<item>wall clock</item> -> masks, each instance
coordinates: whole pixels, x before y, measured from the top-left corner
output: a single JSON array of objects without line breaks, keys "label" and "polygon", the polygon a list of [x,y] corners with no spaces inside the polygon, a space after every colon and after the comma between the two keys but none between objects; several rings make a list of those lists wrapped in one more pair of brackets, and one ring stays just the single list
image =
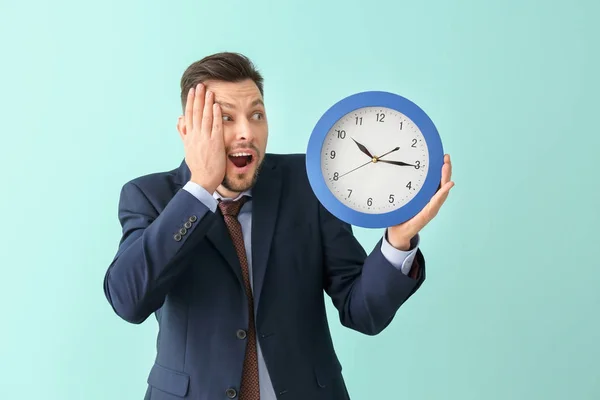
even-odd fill
[{"label": "wall clock", "polygon": [[306,157],[306,168],[311,187],[321,204],[336,217],[350,224],[367,228],[384,228],[405,222],[421,211],[439,188],[444,154],[441,139],[433,122],[421,108],[411,101],[397,94],[380,91],[367,91],[351,95],[337,102],[323,114],[315,126],[309,139]]}]

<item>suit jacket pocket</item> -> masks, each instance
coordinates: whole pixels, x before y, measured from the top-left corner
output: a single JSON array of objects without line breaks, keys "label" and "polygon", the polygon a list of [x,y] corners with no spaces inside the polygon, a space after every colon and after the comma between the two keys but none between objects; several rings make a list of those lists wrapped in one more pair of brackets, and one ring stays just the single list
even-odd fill
[{"label": "suit jacket pocket", "polygon": [[187,374],[170,369],[155,363],[151,370],[147,381],[149,385],[164,392],[177,396],[182,398],[186,396],[188,391],[190,378]]},{"label": "suit jacket pocket", "polygon": [[315,364],[314,368],[315,376],[317,383],[319,387],[324,388],[328,387],[332,381],[337,379],[341,373],[342,370],[343,369],[336,356],[333,361],[325,361]]}]

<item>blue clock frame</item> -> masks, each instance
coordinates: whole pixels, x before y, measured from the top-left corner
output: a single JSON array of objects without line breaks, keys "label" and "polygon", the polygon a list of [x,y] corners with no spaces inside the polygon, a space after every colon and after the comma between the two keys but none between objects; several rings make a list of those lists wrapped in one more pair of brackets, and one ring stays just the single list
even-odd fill
[{"label": "blue clock frame", "polygon": [[[396,225],[411,219],[424,208],[439,188],[444,155],[442,142],[437,129],[430,117],[416,104],[404,97],[397,94],[383,91],[367,91],[353,94],[337,102],[324,113],[315,126],[309,139],[306,155],[306,168],[309,181],[313,191],[320,202],[327,210],[340,219],[352,225],[368,228],[384,228]],[[343,116],[360,108],[372,106],[379,107],[385,107],[399,111],[412,120],[421,131],[427,144],[429,155],[429,169],[422,188],[408,203],[396,210],[380,214],[368,214],[353,209],[344,204],[334,196],[327,186],[321,170],[321,151],[327,134],[330,130]]]}]

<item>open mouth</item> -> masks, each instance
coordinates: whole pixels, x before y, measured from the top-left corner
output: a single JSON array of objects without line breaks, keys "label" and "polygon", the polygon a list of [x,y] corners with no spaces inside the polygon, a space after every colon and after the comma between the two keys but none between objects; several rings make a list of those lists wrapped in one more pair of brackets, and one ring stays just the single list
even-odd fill
[{"label": "open mouth", "polygon": [[229,160],[238,168],[243,168],[251,164],[253,160],[254,156],[250,153],[246,152],[236,152],[238,153],[233,153],[228,156]]}]

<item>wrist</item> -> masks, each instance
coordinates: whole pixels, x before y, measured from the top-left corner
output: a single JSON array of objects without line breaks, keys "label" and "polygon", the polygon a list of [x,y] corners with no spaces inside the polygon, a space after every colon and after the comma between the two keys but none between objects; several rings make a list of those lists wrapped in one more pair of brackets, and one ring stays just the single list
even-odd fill
[{"label": "wrist", "polygon": [[410,249],[410,241],[404,241],[398,242],[390,241],[390,244],[395,248],[398,250],[405,251],[409,251]]},{"label": "wrist", "polygon": [[395,230],[390,228],[387,233],[387,237],[389,244],[398,250],[405,251],[410,250],[411,246],[411,240],[412,236],[400,233]]},{"label": "wrist", "polygon": [[200,179],[198,179],[193,176],[190,179],[190,181],[200,186],[205,189],[208,193],[212,194],[216,191],[217,187]]}]

